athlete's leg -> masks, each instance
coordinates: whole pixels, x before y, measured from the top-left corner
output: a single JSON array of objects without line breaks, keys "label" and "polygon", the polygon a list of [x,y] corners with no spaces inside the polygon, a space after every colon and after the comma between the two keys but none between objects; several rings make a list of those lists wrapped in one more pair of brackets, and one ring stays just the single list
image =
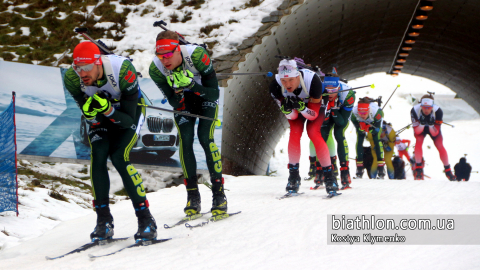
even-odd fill
[{"label": "athlete's leg", "polygon": [[375,179],[377,175],[377,171],[378,163],[377,155],[375,149],[375,144],[371,132],[369,132],[367,136],[367,140],[370,142],[371,148],[371,152],[373,160],[372,161],[372,165],[370,171],[370,177]]},{"label": "athlete's leg", "polygon": [[418,164],[422,163],[423,154],[422,145],[423,147],[423,142],[425,138],[425,134],[424,133],[418,134],[420,135],[415,134],[416,141],[415,148],[415,162]]},{"label": "athlete's leg", "polygon": [[108,129],[108,135],[110,142],[110,150],[109,152],[112,163],[121,177],[126,191],[131,199],[133,204],[135,205],[143,203],[146,199],[146,194],[140,174],[137,171],[130,162],[130,151],[135,146],[139,133],[144,121],[144,115],[142,107],[137,107],[137,123],[134,128],[121,129],[116,127]]},{"label": "athlete's leg", "polygon": [[436,137],[432,137],[432,139],[434,143],[435,146],[439,152],[440,158],[445,167],[449,165],[448,155],[446,150],[443,144],[443,137],[441,132],[439,132],[439,133]]},{"label": "athlete's leg", "polygon": [[387,168],[387,172],[389,179],[395,179],[394,174],[394,167],[392,162],[392,158],[394,153],[393,149],[390,151],[385,151],[384,154],[385,160],[385,164]]},{"label": "athlete's leg", "polygon": [[323,121],[323,117],[318,116],[315,120],[307,122],[307,134],[314,144],[317,155],[317,159],[318,159],[322,167],[329,167],[331,164],[330,157],[327,145],[322,137],[321,126]]},{"label": "athlete's leg", "polygon": [[[215,122],[210,120],[204,119],[199,119],[199,123],[197,131],[197,135],[200,143],[205,153],[207,165],[210,175],[211,179],[222,179],[222,168],[221,155],[220,151],[214,141]],[[211,102],[204,102],[204,105],[202,107],[202,115],[208,117],[216,119],[218,116],[218,104]]]},{"label": "athlete's leg", "polygon": [[196,185],[196,168],[196,161],[193,149],[194,137],[194,129],[196,118],[182,115],[176,114],[174,118],[178,133],[180,137],[179,148],[179,154],[180,160],[182,167],[183,173],[188,182],[192,182],[194,181],[193,185]]},{"label": "athlete's leg", "polygon": [[133,205],[146,201],[146,194],[141,176],[130,162],[129,156],[132,148],[138,139],[136,131],[129,128],[127,129],[123,129],[109,130],[109,138],[111,139],[110,158],[112,162],[122,179],[124,187],[132,201]]},{"label": "athlete's leg", "polygon": [[290,134],[288,147],[289,163],[291,164],[295,164],[299,163],[300,159],[301,152],[300,141],[304,128],[304,123],[306,119],[302,116],[298,115],[300,116],[297,119],[293,120],[288,120],[290,125]]},{"label": "athlete's leg", "polygon": [[347,162],[349,153],[348,144],[345,137],[345,132],[347,129],[349,124],[348,123],[344,126],[340,126],[336,125],[334,127],[334,132],[335,138],[337,142],[338,153],[338,157],[341,163],[343,162]]},{"label": "athlete's leg", "polygon": [[102,126],[91,128],[89,132],[89,138],[91,149],[91,167],[90,174],[92,186],[92,191],[95,202],[96,201],[108,202],[109,197],[109,193],[110,183],[107,166],[107,160],[109,153],[110,142],[109,142],[107,129],[102,124]]}]

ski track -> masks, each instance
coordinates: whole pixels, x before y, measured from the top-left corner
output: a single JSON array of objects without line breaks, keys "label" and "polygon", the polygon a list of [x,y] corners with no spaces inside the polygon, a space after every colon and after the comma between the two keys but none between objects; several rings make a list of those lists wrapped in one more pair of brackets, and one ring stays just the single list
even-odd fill
[{"label": "ski track", "polygon": [[[174,238],[168,242],[148,247],[133,248],[112,256],[89,261],[87,254],[105,254],[132,243],[133,239],[103,247],[98,247],[53,261],[46,261],[44,257],[60,255],[89,241],[88,237],[94,226],[96,217],[94,213],[64,222],[37,238],[31,239],[0,253],[1,269],[100,269],[109,268],[128,269],[140,266],[144,269],[211,269],[285,269],[294,267],[312,269],[323,267],[366,269],[371,268],[401,269],[405,268],[472,269],[480,264],[479,246],[349,246],[327,246],[327,214],[478,214],[480,210],[480,182],[477,178],[469,182],[431,181],[354,179],[352,184],[353,189],[344,191],[342,196],[323,201],[326,191],[309,191],[313,183],[303,181],[300,191],[306,193],[298,197],[276,200],[284,191],[286,180],[280,177],[247,176],[241,177],[226,176],[226,186],[230,212],[242,211],[242,213],[228,219],[190,230],[182,226],[167,230],[163,229],[163,223],[174,223],[182,217],[186,196],[183,185],[149,194],[151,209],[159,228],[158,238]],[[111,206],[115,222],[115,237],[132,236],[138,227],[130,201],[123,201]],[[211,193],[205,186],[200,185],[203,211],[208,211],[211,205]],[[189,222],[193,225],[206,220],[208,216]]]}]

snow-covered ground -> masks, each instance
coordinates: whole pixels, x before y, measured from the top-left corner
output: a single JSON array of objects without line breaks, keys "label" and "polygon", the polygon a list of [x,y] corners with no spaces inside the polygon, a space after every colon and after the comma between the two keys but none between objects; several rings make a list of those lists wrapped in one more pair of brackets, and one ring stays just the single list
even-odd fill
[{"label": "snow-covered ground", "polygon": [[[34,192],[22,191],[20,216],[0,214],[0,229],[14,234],[8,237],[0,232],[0,240],[3,246],[0,252],[0,269],[103,269],[107,268],[128,269],[136,268],[151,269],[288,269],[296,268],[315,269],[477,269],[480,264],[480,246],[455,245],[441,246],[421,245],[399,246],[395,245],[341,246],[327,245],[327,214],[334,214],[480,214],[480,176],[473,173],[470,182],[451,182],[446,179],[438,154],[431,141],[427,139],[424,148],[426,163],[425,173],[433,178],[422,181],[414,181],[409,170],[406,181],[354,179],[351,190],[344,191],[340,197],[324,200],[325,190],[309,191],[312,182],[303,181],[300,191],[306,193],[300,197],[281,200],[275,199],[285,192],[288,159],[286,149],[288,132],[278,144],[275,156],[271,162],[271,170],[278,170],[275,177],[259,176],[225,177],[230,212],[243,211],[240,215],[205,227],[191,230],[181,226],[168,230],[163,229],[163,223],[172,224],[182,218],[186,195],[184,186],[162,189],[147,195],[151,205],[151,210],[159,227],[159,238],[174,238],[168,242],[154,246],[131,249],[109,257],[90,262],[86,254],[104,254],[129,244],[134,240],[103,247],[99,247],[54,261],[46,261],[44,257],[59,255],[88,242],[96,217],[92,210],[51,199],[44,190],[36,188]],[[478,169],[480,145],[473,143],[474,136],[480,132],[480,118],[472,120],[451,121],[455,128],[443,126],[444,142],[453,166],[465,152],[474,170]],[[404,97],[405,93],[422,94],[425,88],[399,88],[385,110],[386,119],[392,122],[397,130],[410,122],[409,113],[411,106]],[[130,201],[122,200],[111,206],[115,222],[115,237],[133,236],[137,228],[137,222]],[[374,96],[383,95],[385,101],[398,82],[384,85],[368,77],[351,82],[352,87],[376,82],[376,90],[366,90],[365,95]],[[43,165],[51,173],[78,175],[79,165]],[[306,134],[302,139],[302,154],[301,175],[306,176],[308,168],[308,140]],[[211,193],[205,186],[200,185],[203,212],[211,207]],[[347,131],[347,138],[351,149],[350,156],[354,158],[355,132],[350,127]],[[148,172],[141,172],[144,181],[153,183],[166,176],[161,176],[148,180]],[[453,93],[439,87],[430,85],[437,94],[448,95]],[[411,129],[402,133],[402,138],[414,139]],[[119,185],[119,179],[113,177],[113,185]],[[415,80],[404,75],[403,80]],[[350,166],[353,175],[355,166]],[[357,96],[363,96],[359,90]],[[191,224],[206,220],[202,219]]]},{"label": "snow-covered ground", "polygon": [[[14,247],[3,250],[0,254],[1,269],[150,269],[371,269],[474,269],[480,265],[480,247],[476,246],[335,246],[327,245],[327,214],[478,214],[480,210],[478,193],[480,189],[479,179],[460,183],[437,179],[433,181],[393,181],[355,180],[354,189],[346,191],[340,197],[329,200],[323,200],[324,190],[310,191],[307,184],[302,185],[301,190],[307,193],[300,197],[283,200],[276,199],[284,190],[285,180],[277,177],[256,176],[240,177],[226,176],[226,185],[230,211],[243,211],[240,215],[200,228],[190,230],[182,226],[167,230],[163,229],[163,223],[172,224],[182,217],[186,194],[183,186],[165,189],[149,194],[151,209],[159,227],[159,238],[174,238],[168,242],[154,246],[131,249],[109,257],[89,261],[87,254],[105,254],[134,242],[131,240],[105,247],[99,247],[54,261],[46,261],[44,256],[57,256],[89,241],[88,237],[95,223],[94,213],[63,222],[40,237],[28,240]],[[130,201],[122,201],[112,206],[112,211],[115,221],[115,233],[117,237],[132,236],[138,228]],[[202,204],[204,211],[211,206],[210,191],[202,184],[200,190],[203,196]],[[63,215],[66,209],[58,209],[57,215]],[[206,220],[202,219],[191,224]]]}]

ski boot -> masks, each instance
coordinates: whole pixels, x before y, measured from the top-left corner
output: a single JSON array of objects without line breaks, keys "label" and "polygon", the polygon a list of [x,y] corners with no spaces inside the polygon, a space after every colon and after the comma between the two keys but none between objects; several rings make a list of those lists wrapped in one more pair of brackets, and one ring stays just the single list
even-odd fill
[{"label": "ski boot", "polygon": [[340,175],[341,173],[341,183],[342,185],[341,190],[349,189],[352,188],[348,185],[351,183],[351,179],[349,173],[349,171],[348,162],[341,162]]},{"label": "ski boot", "polygon": [[380,162],[379,160],[377,169],[378,171],[378,175],[379,179],[382,179],[382,181],[385,177],[385,163],[384,161],[383,161]]},{"label": "ski boot", "polygon": [[310,156],[309,158],[310,162],[310,168],[308,174],[309,177],[305,178],[305,180],[311,180],[315,178],[316,174],[317,167],[316,162],[316,156],[314,157]]},{"label": "ski boot", "polygon": [[297,193],[299,189],[301,178],[299,174],[299,163],[295,164],[288,164],[289,172],[290,174],[288,179],[288,183],[286,187],[286,191],[290,193]]},{"label": "ski boot", "polygon": [[361,179],[362,178],[364,173],[364,169],[363,162],[357,162],[357,166],[356,177]]},{"label": "ski boot", "polygon": [[189,179],[184,179],[184,183],[187,189],[187,204],[185,208],[184,207],[184,211],[187,216],[191,216],[199,214],[201,210],[201,199],[200,194],[198,189],[197,178],[196,176]]},{"label": "ski boot", "polygon": [[213,217],[217,216],[218,215],[223,215],[227,214],[227,200],[224,191],[224,178],[220,178],[222,179],[211,179],[212,184],[212,188],[213,198],[211,212]]},{"label": "ski boot", "polygon": [[333,168],[333,173],[336,178],[339,176],[338,168],[336,163],[337,159],[337,156],[332,156],[331,158],[330,156],[332,166]]},{"label": "ski boot", "polygon": [[416,163],[414,176],[414,180],[424,180],[423,165],[422,163]]},{"label": "ski boot", "polygon": [[314,179],[315,186],[310,188],[311,190],[315,190],[320,188],[323,187],[324,181],[324,176],[323,172],[322,167],[318,166],[317,168],[315,180]]},{"label": "ski boot", "polygon": [[93,201],[95,209],[97,216],[97,222],[96,226],[94,230],[90,235],[92,242],[101,240],[110,239],[113,237],[114,232],[113,227],[114,229],[113,218],[110,212],[108,199],[100,201],[95,200]]},{"label": "ski boot", "polygon": [[143,202],[135,205],[135,213],[138,219],[138,230],[134,237],[136,242],[142,241],[155,240],[157,236],[157,228],[155,220],[151,214],[148,207],[148,202],[147,200]]},{"label": "ski boot", "polygon": [[445,170],[446,177],[449,179],[447,180],[454,181],[456,180],[456,177],[454,176],[450,167],[450,165],[446,165],[448,166],[444,166]]},{"label": "ski boot", "polygon": [[334,177],[332,167],[334,166],[330,166],[328,167],[324,167],[322,168],[324,176],[325,176],[325,182],[326,192],[329,194],[336,194],[339,188],[338,189],[338,185],[336,177]]}]

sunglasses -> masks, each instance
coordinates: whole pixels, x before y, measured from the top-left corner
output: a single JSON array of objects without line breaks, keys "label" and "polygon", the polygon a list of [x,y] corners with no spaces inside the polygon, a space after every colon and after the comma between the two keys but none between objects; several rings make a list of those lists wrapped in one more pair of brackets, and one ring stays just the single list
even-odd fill
[{"label": "sunglasses", "polygon": [[96,61],[98,61],[98,59],[96,59],[93,63],[86,65],[80,66],[73,64],[72,65],[72,66],[74,69],[75,70],[79,73],[82,71],[88,72],[92,70],[94,66]]},{"label": "sunglasses", "polygon": [[175,51],[177,50],[178,46],[178,45],[172,50],[173,51],[168,53],[162,54],[160,54],[156,52],[155,55],[160,59],[167,59],[172,58]]}]

